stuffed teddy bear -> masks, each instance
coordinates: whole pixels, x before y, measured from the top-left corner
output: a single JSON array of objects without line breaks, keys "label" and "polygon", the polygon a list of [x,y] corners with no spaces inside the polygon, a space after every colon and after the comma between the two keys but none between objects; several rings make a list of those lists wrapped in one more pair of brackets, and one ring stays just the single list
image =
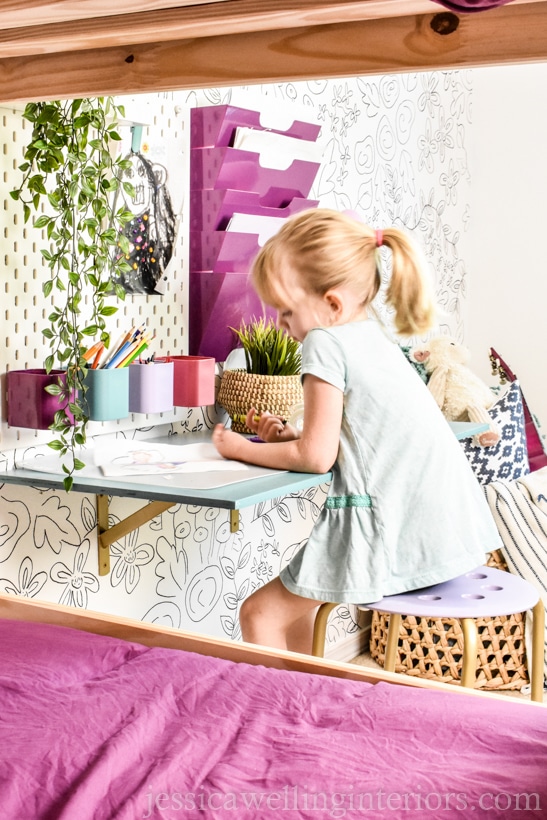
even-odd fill
[{"label": "stuffed teddy bear", "polygon": [[414,361],[423,365],[429,377],[427,385],[443,414],[450,421],[462,421],[483,422],[489,425],[489,429],[474,437],[478,444],[483,447],[495,445],[500,440],[500,433],[487,411],[495,403],[496,397],[486,384],[466,366],[469,355],[469,351],[449,336],[441,336],[430,339],[425,345],[412,347],[408,356]]}]

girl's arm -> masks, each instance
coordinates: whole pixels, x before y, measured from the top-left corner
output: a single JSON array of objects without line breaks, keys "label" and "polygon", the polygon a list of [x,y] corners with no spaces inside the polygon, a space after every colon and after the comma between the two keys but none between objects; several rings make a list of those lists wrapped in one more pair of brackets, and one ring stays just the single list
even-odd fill
[{"label": "girl's arm", "polygon": [[213,442],[220,454],[229,459],[233,459],[271,468],[300,472],[325,473],[331,468],[336,458],[338,451],[343,409],[343,391],[311,374],[306,374],[303,381],[304,403],[304,418],[303,429],[299,437],[287,441],[283,440],[272,443],[256,444],[220,425],[216,426],[213,433]]}]

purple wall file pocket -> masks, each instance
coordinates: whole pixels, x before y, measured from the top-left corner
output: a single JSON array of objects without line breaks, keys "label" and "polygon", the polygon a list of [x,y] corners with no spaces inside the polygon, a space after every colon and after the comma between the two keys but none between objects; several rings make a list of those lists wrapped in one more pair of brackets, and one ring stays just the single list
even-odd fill
[{"label": "purple wall file pocket", "polygon": [[192,190],[213,188],[218,189],[230,189],[251,191],[255,193],[266,194],[270,188],[289,187],[303,197],[307,197],[321,164],[304,160],[295,160],[286,168],[263,167],[260,162],[261,155],[254,152],[228,148],[191,148],[190,171],[190,186]]},{"label": "purple wall file pocket", "polygon": [[217,146],[222,147],[231,145],[235,129],[239,127],[249,127],[312,141],[316,140],[320,130],[320,125],[296,120],[286,129],[273,128],[262,124],[262,116],[260,112],[227,105],[221,106],[209,106],[191,109],[191,144],[196,147]]},{"label": "purple wall file pocket", "polygon": [[7,376],[8,422],[9,426],[37,429],[48,429],[53,422],[55,414],[64,406],[60,401],[59,396],[51,395],[44,388],[49,385],[58,384],[59,378],[64,379],[64,370],[52,370],[49,374],[43,369],[25,369],[27,370],[8,371]]},{"label": "purple wall file pocket", "polygon": [[270,118],[256,111],[225,105],[194,108],[191,112],[190,190],[190,288],[189,352],[194,354],[214,357],[218,361],[223,361],[237,344],[237,338],[231,328],[239,328],[242,322],[263,315],[275,317],[275,311],[264,308],[253,289],[248,276],[254,258],[263,244],[287,218],[301,211],[317,207],[318,200],[307,199],[320,167],[323,153],[318,138],[321,131],[321,124],[288,119],[290,110],[272,110]]},{"label": "purple wall file pocket", "polygon": [[260,250],[258,235],[232,232],[219,231],[215,232],[190,232],[190,270],[213,271],[221,273],[232,271],[248,271],[253,259]]},{"label": "purple wall file pocket", "polygon": [[277,217],[284,219],[301,211],[317,207],[319,201],[300,197],[297,191],[286,188],[271,188],[263,195],[251,192],[227,189],[203,189],[191,191],[190,198],[190,230],[195,231],[216,231],[225,229],[235,212],[261,216]]},{"label": "purple wall file pocket", "polygon": [[212,272],[190,271],[190,288],[193,300],[192,322],[190,326],[190,345],[192,350],[198,350],[203,355],[213,356],[219,361],[224,361],[232,349],[237,346],[237,339],[230,327],[238,328],[243,317],[262,316],[265,312],[266,318],[277,316],[273,309],[264,308],[249,281],[248,273],[229,272],[224,274]]},{"label": "purple wall file pocket", "polygon": [[148,364],[143,364],[135,362],[128,366],[129,374],[129,411],[139,413],[157,413],[172,410],[174,405],[174,366],[173,362],[160,359]]}]

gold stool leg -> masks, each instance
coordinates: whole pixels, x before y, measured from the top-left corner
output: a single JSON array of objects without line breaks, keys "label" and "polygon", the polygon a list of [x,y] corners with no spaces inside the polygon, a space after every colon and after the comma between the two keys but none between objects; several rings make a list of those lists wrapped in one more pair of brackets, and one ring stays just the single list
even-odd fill
[{"label": "gold stool leg", "polygon": [[384,664],[384,670],[391,672],[395,671],[395,667],[397,654],[398,644],[402,615],[398,613],[391,613],[390,615]]},{"label": "gold stool leg", "polygon": [[532,652],[531,685],[531,701],[543,702],[544,676],[545,631],[545,610],[541,597],[538,602],[533,608]]},{"label": "gold stool leg", "polygon": [[318,610],[315,619],[312,646],[312,656],[319,657],[324,657],[324,648],[326,635],[326,631],[328,618],[331,612],[339,603],[326,602],[321,605]]},{"label": "gold stool leg", "polygon": [[473,688],[476,678],[476,674],[478,647],[478,632],[475,620],[472,618],[461,618],[461,624],[463,635],[463,653],[461,679],[461,685],[465,687],[469,687]]}]

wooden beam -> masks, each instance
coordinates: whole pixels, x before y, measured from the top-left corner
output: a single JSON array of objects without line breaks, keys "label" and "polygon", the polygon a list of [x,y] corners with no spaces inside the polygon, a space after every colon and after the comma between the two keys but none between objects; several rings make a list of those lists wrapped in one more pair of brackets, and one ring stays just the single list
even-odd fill
[{"label": "wooden beam", "polygon": [[113,94],[120,94],[318,78],[326,78],[509,63],[540,61],[547,59],[547,4],[547,0],[531,4],[509,4],[483,14],[457,16],[443,11],[433,14],[305,27],[289,30],[262,31],[136,46],[0,59],[0,96],[5,102]]},{"label": "wooden beam", "polygon": [[[108,614],[7,595],[0,595],[0,619],[16,620],[32,623],[47,623],[152,646],[158,646],[181,651],[194,652],[231,661],[336,677],[351,680],[359,680],[369,683],[387,682],[407,687],[447,692],[476,698],[507,700],[507,695],[475,689],[468,689],[443,682],[387,672],[383,670],[322,659],[306,655],[240,642],[235,642]],[[517,701],[511,699],[512,705],[522,709],[545,708],[531,701]]]},{"label": "wooden beam", "polygon": [[[129,29],[134,16],[144,12],[160,13],[166,9],[177,9],[195,6],[211,5],[217,7],[219,16],[225,13],[228,6],[220,7],[224,2],[234,9],[243,0],[117,0],[113,3],[109,0],[1,0],[2,29],[22,28],[28,26],[41,26],[65,22],[85,21],[95,18],[106,18],[119,15],[127,16]],[[431,4],[436,0],[288,0],[287,4],[279,0],[251,0],[246,4],[247,12],[258,11],[263,7],[273,11],[277,5],[286,9],[292,9],[294,14],[307,13],[307,9],[314,7],[323,8],[327,14],[330,8],[335,14],[339,8],[362,7],[366,17],[385,17],[400,16],[431,11]],[[514,4],[541,2],[543,0],[508,0]]]},{"label": "wooden beam", "polygon": [[2,27],[6,29],[30,26],[41,26],[70,21],[80,21],[122,14],[128,15],[128,29],[130,25],[129,15],[150,11],[155,12],[163,9],[205,4],[210,3],[218,4],[232,0],[135,0],[116,0],[112,2],[105,0],[2,0]]},{"label": "wooden beam", "polygon": [[223,0],[220,9],[217,3],[188,7],[165,2],[166,8],[139,12],[135,8],[130,17],[124,11],[124,4],[109,7],[121,12],[112,17],[97,16],[93,19],[67,18],[55,23],[34,20],[19,28],[0,30],[0,58],[113,47],[130,44],[135,45],[258,31],[277,30],[360,20],[413,15],[431,12],[432,0],[405,0],[401,3],[390,0],[300,0],[296,7],[293,0]]}]

